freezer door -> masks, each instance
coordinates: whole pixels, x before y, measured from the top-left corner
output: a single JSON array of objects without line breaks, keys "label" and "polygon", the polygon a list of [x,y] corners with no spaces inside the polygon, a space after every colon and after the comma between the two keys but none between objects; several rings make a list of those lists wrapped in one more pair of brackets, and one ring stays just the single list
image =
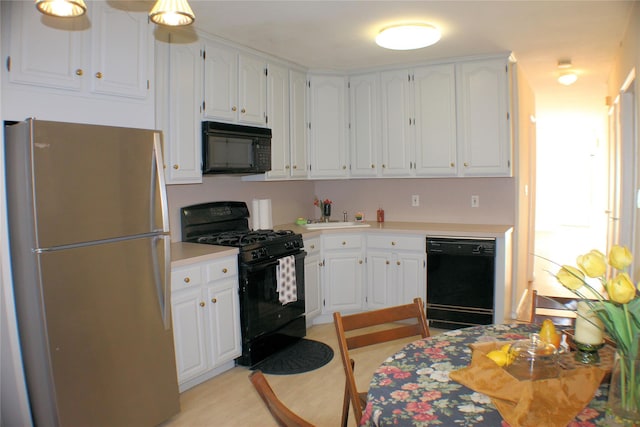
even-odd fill
[{"label": "freezer door", "polygon": [[[155,426],[179,411],[178,390],[172,330],[165,327],[156,279],[165,279],[166,270],[163,266],[166,237],[136,239],[48,252],[37,255],[41,268],[41,285],[45,317],[45,331],[47,337],[53,387],[61,426]],[[40,393],[38,385],[28,380],[30,394]]]},{"label": "freezer door", "polygon": [[49,248],[64,245],[101,240],[168,230],[168,220],[162,216],[166,210],[161,151],[161,133],[149,130],[29,120],[18,125],[28,127],[26,134],[30,141],[19,141],[9,138],[9,144],[25,144],[24,160],[32,170],[30,187],[33,201],[37,248]]}]

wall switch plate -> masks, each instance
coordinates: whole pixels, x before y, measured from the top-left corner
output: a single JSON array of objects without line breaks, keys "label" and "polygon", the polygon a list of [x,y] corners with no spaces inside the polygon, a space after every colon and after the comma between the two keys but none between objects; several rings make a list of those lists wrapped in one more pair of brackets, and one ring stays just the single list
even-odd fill
[{"label": "wall switch plate", "polygon": [[476,208],[479,207],[479,196],[477,195],[472,195],[471,198],[471,206],[472,208]]},{"label": "wall switch plate", "polygon": [[419,205],[419,195],[412,195],[411,203],[413,207],[418,207]]}]

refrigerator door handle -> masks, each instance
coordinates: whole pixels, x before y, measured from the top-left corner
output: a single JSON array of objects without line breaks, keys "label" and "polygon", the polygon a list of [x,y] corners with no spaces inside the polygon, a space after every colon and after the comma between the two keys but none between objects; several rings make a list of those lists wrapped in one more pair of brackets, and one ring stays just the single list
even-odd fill
[{"label": "refrigerator door handle", "polygon": [[[162,152],[162,135],[159,131],[154,134],[154,151],[155,175],[155,179],[153,179],[151,203],[152,216],[156,206],[154,194],[159,194],[160,200],[160,205],[162,220],[162,232],[169,233],[170,230],[169,225],[168,202],[166,192],[166,185],[164,171],[164,164]],[[155,186],[157,185],[159,192],[155,192]]]},{"label": "refrigerator door handle", "polygon": [[[158,298],[158,302],[165,330],[171,330],[171,308],[170,279],[170,236],[156,236],[151,240],[153,264],[154,281]],[[162,240],[163,249],[163,257],[162,261],[158,256],[158,240]]]}]

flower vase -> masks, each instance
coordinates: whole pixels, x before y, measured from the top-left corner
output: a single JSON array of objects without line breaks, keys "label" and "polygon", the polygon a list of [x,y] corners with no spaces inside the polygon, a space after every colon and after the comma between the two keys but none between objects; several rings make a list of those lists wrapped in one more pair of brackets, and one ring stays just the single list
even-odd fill
[{"label": "flower vase", "polygon": [[614,416],[622,422],[626,426],[633,426],[640,425],[640,359],[632,358],[618,352],[616,355],[611,373],[611,378],[608,399],[608,408]]},{"label": "flower vase", "polygon": [[329,219],[331,215],[331,204],[325,203],[322,207],[322,215],[325,221],[329,221]]}]

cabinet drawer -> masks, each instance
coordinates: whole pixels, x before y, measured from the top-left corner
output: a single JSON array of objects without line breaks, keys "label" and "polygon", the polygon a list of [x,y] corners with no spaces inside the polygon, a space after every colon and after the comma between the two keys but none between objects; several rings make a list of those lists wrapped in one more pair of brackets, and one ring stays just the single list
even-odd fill
[{"label": "cabinet drawer", "polygon": [[206,278],[207,282],[215,281],[221,279],[230,277],[237,276],[237,260],[234,256],[233,258],[227,258],[212,262],[207,264],[205,269],[206,273]]},{"label": "cabinet drawer", "polygon": [[377,235],[369,235],[367,241],[367,248],[399,250],[421,251],[426,252],[426,236],[414,236],[392,235],[379,234]]},{"label": "cabinet drawer", "polygon": [[176,269],[172,269],[171,276],[171,286],[172,290],[178,290],[201,285],[202,281],[201,264],[196,264]]},{"label": "cabinet drawer", "polygon": [[347,249],[360,248],[362,245],[362,236],[353,234],[355,235],[331,235],[323,236],[323,246],[325,250],[340,249]]},{"label": "cabinet drawer", "polygon": [[305,239],[304,242],[304,249],[307,253],[308,256],[314,254],[319,253],[320,249],[320,239],[316,237],[317,238]]}]

